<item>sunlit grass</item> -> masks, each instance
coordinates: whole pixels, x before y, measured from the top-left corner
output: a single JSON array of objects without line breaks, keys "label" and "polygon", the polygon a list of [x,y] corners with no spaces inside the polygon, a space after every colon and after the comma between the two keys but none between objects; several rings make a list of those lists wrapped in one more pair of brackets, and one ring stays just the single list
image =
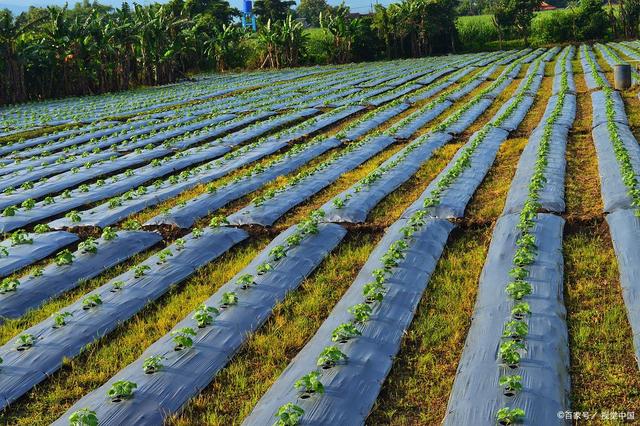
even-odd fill
[{"label": "sunlit grass", "polygon": [[266,237],[260,237],[239,245],[201,269],[191,278],[171,289],[167,294],[146,307],[132,318],[119,326],[114,332],[92,344],[79,356],[71,360],[66,360],[64,367],[12,405],[8,413],[8,424],[23,425],[47,424],[59,417],[78,399],[101,385],[117,372],[138,358],[146,348],[169,331],[172,327],[248,264],[269,241]]}]

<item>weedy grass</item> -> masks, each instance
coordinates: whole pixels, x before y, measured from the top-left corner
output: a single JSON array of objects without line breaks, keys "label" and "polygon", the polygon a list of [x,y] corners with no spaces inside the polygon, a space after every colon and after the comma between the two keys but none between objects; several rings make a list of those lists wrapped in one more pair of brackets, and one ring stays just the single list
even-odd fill
[{"label": "weedy grass", "polygon": [[[565,235],[563,243],[564,265],[564,299],[567,310],[567,320],[571,361],[570,369],[572,388],[571,395],[572,409],[578,411],[640,411],[640,379],[634,355],[631,329],[627,318],[620,285],[617,261],[603,215],[596,155],[590,133],[591,117],[591,102],[582,75],[576,75],[576,85],[578,93],[577,117],[573,132],[570,136],[567,154],[567,205]],[[632,110],[627,110],[630,120],[638,120],[637,113]],[[596,419],[596,423],[606,423],[601,419]]]},{"label": "weedy grass", "polygon": [[598,218],[602,219],[603,207],[600,194],[600,182],[598,172],[598,162],[591,134],[592,112],[591,97],[587,90],[585,82],[581,75],[582,69],[580,63],[574,65],[576,92],[576,118],[568,137],[566,158],[567,162],[567,177],[565,181],[566,218],[571,225],[576,221],[588,221]]},{"label": "weedy grass", "polygon": [[544,112],[551,90],[552,78],[544,78],[533,105],[521,124],[501,146],[499,150],[494,163],[486,177],[474,195],[465,214],[465,222],[469,224],[483,224],[495,220],[500,214],[504,206],[511,182],[515,174],[520,156],[528,141],[528,137],[538,124]]},{"label": "weedy grass", "polygon": [[[256,237],[235,247],[215,261],[205,266],[192,277],[174,288],[157,301],[146,307],[131,319],[123,323],[112,333],[87,347],[81,355],[73,359],[65,361],[63,368],[12,405],[6,414],[7,424],[18,425],[29,425],[49,423],[63,414],[70,406],[84,395],[100,386],[116,373],[138,358],[146,348],[169,331],[176,324],[205,300],[251,261],[269,241],[266,237]],[[73,327],[73,322],[69,321],[67,327]]]},{"label": "weedy grass", "polygon": [[367,423],[373,425],[395,424],[400,425],[439,424],[445,415],[448,398],[469,326],[477,289],[477,285],[491,237],[491,226],[485,226],[473,230],[455,231],[448,243],[418,307],[416,315],[403,340],[401,348]]},{"label": "weedy grass", "polygon": [[640,379],[632,345],[632,335],[622,297],[616,258],[605,224],[598,227],[585,227],[565,235],[563,247],[565,263],[565,304],[567,308],[567,319],[571,361],[572,411],[605,411],[640,412]]},{"label": "weedy grass", "polygon": [[259,331],[250,337],[244,347],[201,394],[188,403],[182,413],[169,419],[168,425],[235,425],[240,423],[250,412],[258,400],[278,377],[287,365],[315,332],[350,285],[382,234],[374,233],[355,232],[348,235],[333,253],[328,256],[313,275],[306,279],[298,290],[290,293],[274,310],[273,315]]}]

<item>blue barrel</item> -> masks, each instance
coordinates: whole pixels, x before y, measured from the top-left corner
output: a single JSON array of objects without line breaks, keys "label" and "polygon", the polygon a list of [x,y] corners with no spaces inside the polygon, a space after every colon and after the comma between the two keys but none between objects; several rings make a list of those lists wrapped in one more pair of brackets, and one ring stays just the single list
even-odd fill
[{"label": "blue barrel", "polygon": [[252,1],[250,0],[245,0],[244,3],[244,13],[246,14],[250,14],[252,11]]}]

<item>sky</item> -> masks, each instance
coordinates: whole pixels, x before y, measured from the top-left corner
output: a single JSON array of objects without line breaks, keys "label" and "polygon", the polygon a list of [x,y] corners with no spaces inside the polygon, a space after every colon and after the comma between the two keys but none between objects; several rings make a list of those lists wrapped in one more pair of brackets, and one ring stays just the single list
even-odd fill
[{"label": "sky", "polygon": [[[7,8],[17,13],[27,10],[31,6],[64,5],[66,0],[0,0],[0,9]],[[345,0],[345,3],[355,12],[365,13],[370,9],[372,1],[375,2],[374,0]],[[123,0],[99,0],[101,3],[116,6],[120,6]],[[228,0],[231,5],[239,9],[242,9],[242,0]],[[163,0],[135,0],[137,3],[144,4],[156,2],[163,2]],[[341,3],[341,0],[328,0],[329,4],[337,5]],[[75,4],[76,0],[67,0],[70,5]],[[389,3],[389,1],[380,1],[381,4]],[[129,0],[129,3],[133,3],[134,0]]]}]

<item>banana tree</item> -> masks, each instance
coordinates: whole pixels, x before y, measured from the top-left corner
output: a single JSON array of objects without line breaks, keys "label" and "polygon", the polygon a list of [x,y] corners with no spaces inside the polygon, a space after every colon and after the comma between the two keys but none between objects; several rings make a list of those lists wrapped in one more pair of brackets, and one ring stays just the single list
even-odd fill
[{"label": "banana tree", "polygon": [[308,40],[308,36],[304,31],[304,26],[300,22],[293,20],[292,16],[290,14],[282,23],[280,29],[280,36],[282,48],[282,63],[286,66],[296,66],[300,64],[304,49],[305,46]]},{"label": "banana tree", "polygon": [[334,61],[340,63],[346,63],[350,61],[352,57],[353,43],[356,37],[360,36],[363,31],[363,23],[359,18],[351,19],[348,15],[348,8],[341,6],[333,13],[320,13],[320,21],[321,27],[329,31],[332,35],[334,39]]},{"label": "banana tree", "polygon": [[205,49],[205,54],[214,61],[217,70],[224,72],[236,59],[234,56],[238,54],[238,47],[245,34],[241,28],[231,25],[224,24],[220,27],[214,27],[209,37],[204,41]]},{"label": "banana tree", "polygon": [[24,64],[22,60],[22,53],[19,47],[19,40],[23,35],[42,22],[45,18],[39,18],[23,25],[18,24],[9,10],[0,10],[0,71],[4,77],[0,83],[0,104],[9,102],[10,103],[25,101],[27,97],[25,81],[25,71]]},{"label": "banana tree", "polygon": [[264,68],[268,63],[270,68],[279,68],[280,64],[279,60],[280,54],[280,32],[277,24],[272,24],[272,22],[269,18],[265,26],[261,27],[258,33],[258,41],[263,50],[264,59],[260,68]]}]

